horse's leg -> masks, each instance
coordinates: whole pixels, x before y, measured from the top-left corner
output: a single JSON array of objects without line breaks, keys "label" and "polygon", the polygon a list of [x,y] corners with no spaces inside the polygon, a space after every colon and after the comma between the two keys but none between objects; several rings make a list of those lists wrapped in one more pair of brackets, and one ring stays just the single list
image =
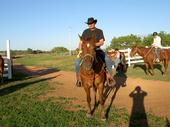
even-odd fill
[{"label": "horse's leg", "polygon": [[154,76],[154,64],[153,63],[149,63],[150,66],[152,71],[151,75]]},{"label": "horse's leg", "polygon": [[104,102],[103,93],[104,87],[104,83],[100,83],[98,87],[99,96],[100,106],[100,116],[101,120],[105,121],[106,119],[104,111]]},{"label": "horse's leg", "polygon": [[94,107],[95,107],[97,103],[96,100],[96,96],[97,88],[95,87],[93,87],[94,97]]},{"label": "horse's leg", "polygon": [[95,110],[98,105],[98,103],[96,101],[96,95],[97,89],[94,85],[93,90],[93,106],[94,106],[91,112],[91,114],[93,114]]},{"label": "horse's leg", "polygon": [[164,59],[163,58],[162,63],[164,67],[164,72],[162,68],[161,71],[162,75],[166,74],[165,73],[166,68],[165,70],[166,66],[165,68],[166,64],[165,66],[166,63],[166,60]]},{"label": "horse's leg", "polygon": [[3,72],[0,72],[0,82],[3,83]]},{"label": "horse's leg", "polygon": [[87,106],[88,104],[87,109],[88,107],[87,112],[87,116],[90,117],[91,115],[91,101],[90,92],[90,88],[88,86],[88,85],[84,87],[87,97]]},{"label": "horse's leg", "polygon": [[147,77],[148,75],[148,70],[149,66],[148,63],[145,63],[146,70],[145,71]]},{"label": "horse's leg", "polygon": [[168,60],[165,59],[164,62],[164,68],[165,70],[163,74],[166,74],[167,72],[168,64]]}]

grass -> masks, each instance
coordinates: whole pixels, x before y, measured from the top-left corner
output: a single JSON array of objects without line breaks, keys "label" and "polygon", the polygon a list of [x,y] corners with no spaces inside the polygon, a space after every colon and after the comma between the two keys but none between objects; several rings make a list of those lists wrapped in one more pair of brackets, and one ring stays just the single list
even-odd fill
[{"label": "grass", "polygon": [[16,59],[16,63],[19,63],[25,65],[33,66],[37,66],[55,68],[61,70],[70,71],[74,71],[75,66],[75,62],[76,58],[75,56],[58,56],[54,54],[39,54],[35,55],[27,55],[23,57],[19,58]]},{"label": "grass", "polygon": [[[165,70],[164,69],[161,65],[162,64],[158,64],[154,65],[154,69],[155,75],[153,76],[149,73],[148,77],[147,75],[146,77],[145,71],[145,67],[144,63],[140,63],[133,65],[129,67],[127,72],[127,76],[137,78],[142,78],[148,80],[157,80],[166,81],[170,81],[170,75],[169,77],[170,71],[170,67],[168,67],[167,74],[163,76],[161,72],[161,70]],[[170,62],[169,63],[170,65]],[[150,70],[151,72],[151,69]]]},{"label": "grass", "polygon": [[[98,112],[95,113],[94,117],[88,119],[84,110],[72,111],[66,110],[62,105],[70,105],[68,106],[74,105],[70,102],[76,98],[65,98],[61,97],[57,98],[50,98],[45,100],[40,99],[40,95],[44,94],[50,89],[48,83],[51,78],[42,79],[38,77],[29,77],[18,72],[14,71],[14,75],[13,79],[0,86],[0,126],[3,127],[60,127],[106,127],[110,126],[123,127],[128,127],[130,117],[127,112],[124,108],[119,108],[111,107],[108,118],[106,122],[102,122],[99,118]],[[147,112],[148,120],[149,127],[164,127],[166,123],[164,119],[153,115]],[[59,101],[54,101],[56,99]]]},{"label": "grass", "polygon": [[[16,59],[15,63],[24,64],[22,65],[37,66],[55,68],[59,70],[71,71],[75,71],[75,63],[76,57],[74,56],[59,56],[52,54],[39,54],[35,55],[27,55],[23,57],[19,58]],[[154,77],[150,75],[147,78],[144,70],[144,64],[140,63],[142,64],[136,64],[134,68],[134,65],[133,65],[129,67],[127,72],[126,74],[128,77],[141,78],[149,80],[157,80],[166,81],[170,81],[170,76],[168,76],[170,73],[170,66],[169,66],[167,75],[163,76],[162,75],[160,71],[161,67],[160,65],[155,65],[155,70],[154,68],[155,74],[155,76]]]}]

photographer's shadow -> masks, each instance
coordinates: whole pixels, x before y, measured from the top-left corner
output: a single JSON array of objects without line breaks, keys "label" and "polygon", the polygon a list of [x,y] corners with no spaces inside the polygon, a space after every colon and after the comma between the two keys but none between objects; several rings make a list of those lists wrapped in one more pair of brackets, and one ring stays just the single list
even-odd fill
[{"label": "photographer's shadow", "polygon": [[110,94],[111,92],[112,91],[113,91],[113,95],[111,96],[111,100],[108,107],[106,111],[106,118],[108,118],[108,115],[114,99],[115,99],[117,93],[120,88],[121,87],[125,87],[126,85],[127,76],[126,75],[124,72],[119,72],[114,75],[115,85],[116,86],[112,87],[107,86],[104,92],[104,100],[106,100]]},{"label": "photographer's shadow", "polygon": [[140,86],[137,86],[129,95],[133,100],[133,104],[131,112],[130,120],[129,125],[129,127],[148,127],[147,115],[146,114],[144,104],[144,97],[147,96],[147,92],[143,91]]}]

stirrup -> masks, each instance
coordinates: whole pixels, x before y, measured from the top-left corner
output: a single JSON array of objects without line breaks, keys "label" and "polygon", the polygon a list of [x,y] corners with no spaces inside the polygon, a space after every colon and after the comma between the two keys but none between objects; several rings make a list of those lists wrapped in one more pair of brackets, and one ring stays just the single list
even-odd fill
[{"label": "stirrup", "polygon": [[159,63],[160,61],[157,57],[155,60],[156,63]]},{"label": "stirrup", "polygon": [[79,79],[78,81],[77,79],[76,84],[77,87],[81,87],[82,85],[81,81]]},{"label": "stirrup", "polygon": [[107,84],[109,87],[114,87],[116,84],[115,80],[113,79],[108,79]]}]

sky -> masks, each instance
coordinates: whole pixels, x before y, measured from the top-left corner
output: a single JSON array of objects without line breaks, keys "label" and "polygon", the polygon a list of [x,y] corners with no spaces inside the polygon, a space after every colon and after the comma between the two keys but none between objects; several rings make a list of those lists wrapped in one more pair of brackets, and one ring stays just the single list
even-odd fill
[{"label": "sky", "polygon": [[113,37],[125,36],[126,35],[133,34],[141,36],[145,36],[151,34],[155,31],[157,32],[164,31],[167,33],[170,33],[170,0],[0,0],[0,50],[6,50],[6,40],[10,40],[12,50],[25,50],[29,48],[36,50],[50,50],[55,47],[61,46],[65,47],[69,49],[77,49],[79,40],[78,34],[82,34],[83,30],[89,27],[85,23],[89,17],[94,17],[97,21],[96,27],[102,29],[104,33],[105,39],[105,45],[102,47],[105,47],[109,45]]}]

